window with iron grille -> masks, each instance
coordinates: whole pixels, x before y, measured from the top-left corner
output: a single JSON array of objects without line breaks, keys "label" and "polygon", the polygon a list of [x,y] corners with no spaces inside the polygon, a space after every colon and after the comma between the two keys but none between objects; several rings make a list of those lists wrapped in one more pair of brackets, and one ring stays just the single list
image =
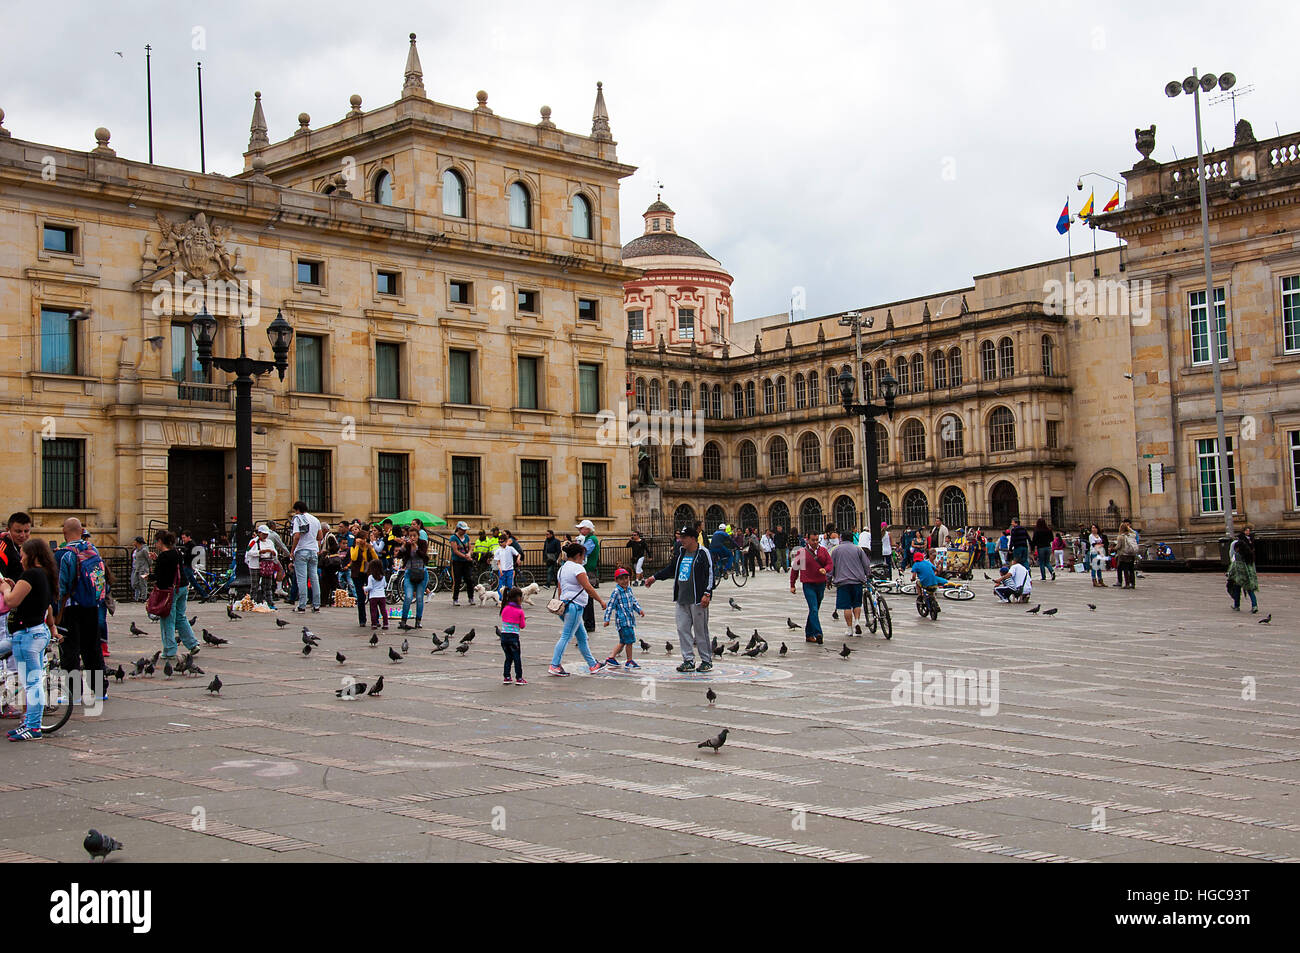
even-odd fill
[{"label": "window with iron grille", "polygon": [[1005,337],[998,343],[998,354],[999,376],[1006,379],[1015,375],[1015,366],[1014,343],[1010,337]]},{"label": "window with iron grille", "polygon": [[769,414],[773,413],[775,409],[775,389],[771,379],[763,381],[764,407],[764,413]]},{"label": "window with iron grille", "polygon": [[480,476],[481,460],[476,457],[452,457],[452,507],[455,514],[479,514],[481,507],[481,481]]},{"label": "window with iron grille", "polygon": [[800,531],[806,536],[815,537],[825,530],[825,521],[820,502],[815,499],[808,499],[800,507]]},{"label": "window with iron grille", "polygon": [[802,374],[797,374],[794,379],[795,409],[805,409],[807,403],[806,380]]},{"label": "window with iron grille", "polygon": [[85,505],[85,440],[60,438],[42,441],[42,507],[52,509],[82,509]]},{"label": "window with iron grille", "polygon": [[994,453],[1010,452],[1016,450],[1015,423],[1014,416],[1010,410],[1004,407],[998,407],[989,415],[989,452]]},{"label": "window with iron grille", "polygon": [[778,436],[773,439],[768,447],[769,461],[769,471],[772,476],[783,476],[789,473],[788,457],[788,448],[785,439]]},{"label": "window with iron grille", "polygon": [[936,389],[947,388],[947,360],[945,355],[940,351],[935,351],[932,356],[932,373],[933,385]]},{"label": "window with iron grille", "polygon": [[879,466],[884,466],[889,464],[890,458],[890,438],[887,430],[883,425],[878,422],[875,425],[875,432],[877,459]]},{"label": "window with iron grille", "polygon": [[674,444],[671,449],[671,477],[676,480],[690,480],[690,458],[687,454],[685,446],[681,444]]},{"label": "window with iron grille", "polygon": [[753,479],[757,477],[757,455],[754,443],[750,441],[744,441],[739,448],[740,472],[741,479]]},{"label": "window with iron grille", "polygon": [[778,528],[792,528],[789,509],[784,502],[778,501],[769,506],[768,517],[769,526],[774,530]]},{"label": "window with iron grille", "polygon": [[549,516],[549,508],[547,478],[547,460],[529,460],[525,459],[520,461],[521,471],[521,514],[525,516]]},{"label": "window with iron grille", "polygon": [[721,468],[721,454],[719,446],[715,443],[710,442],[704,447],[702,458],[702,476],[704,480],[718,481],[722,479]]},{"label": "window with iron grille", "polygon": [[315,513],[328,512],[332,511],[332,479],[331,452],[327,450],[309,450],[303,449],[298,451],[298,497],[306,504],[308,511]]},{"label": "window with iron grille", "polygon": [[778,378],[776,385],[776,391],[777,413],[786,413],[788,405],[787,386],[786,378],[783,376]]},{"label": "window with iron grille", "polygon": [[953,387],[957,387],[962,384],[963,374],[963,364],[962,353],[959,348],[954,348],[950,350],[948,357],[948,368],[949,386]]},{"label": "window with iron grille", "polygon": [[948,459],[958,458],[964,455],[964,430],[962,422],[956,415],[948,415],[941,420],[939,426],[939,432],[941,444],[941,454],[943,458]]},{"label": "window with iron grille", "polygon": [[820,450],[820,441],[814,433],[805,433],[800,440],[801,471],[805,473],[816,472],[822,470],[822,462]]},{"label": "window with iron grille", "polygon": [[940,516],[945,526],[956,529],[967,525],[967,502],[965,494],[960,488],[950,486],[941,493],[939,504]]},{"label": "window with iron grille", "polygon": [[1060,444],[1059,431],[1060,433],[1060,421],[1048,420],[1046,423],[1046,445],[1047,449],[1058,449]]},{"label": "window with iron grille", "polygon": [[833,462],[834,468],[839,469],[848,468],[854,466],[854,451],[852,435],[847,429],[840,428],[835,431],[832,438]]},{"label": "window with iron grille", "polygon": [[924,461],[926,457],[926,438],[924,426],[919,420],[911,419],[904,424],[901,431],[901,439],[904,457],[904,461],[908,463]]},{"label": "window with iron grille", "polygon": [[408,468],[408,455],[403,453],[391,453],[379,452],[378,457],[378,488],[379,492],[378,509],[384,513],[393,513],[405,510],[410,507]]},{"label": "window with iron grille", "polygon": [[985,382],[995,380],[997,376],[997,357],[995,345],[990,341],[983,341],[980,346],[981,368],[982,378]]},{"label": "window with iron grille", "polygon": [[904,521],[906,525],[916,527],[925,527],[930,523],[928,498],[922,491],[914,489],[906,494],[903,501]]},{"label": "window with iron grille", "polygon": [[844,536],[850,536],[857,528],[857,517],[856,504],[847,496],[840,496],[834,501],[832,510],[834,526]]},{"label": "window with iron grille", "polygon": [[60,309],[41,307],[41,363],[40,370],[44,373],[54,374],[75,375],[78,369],[78,323],[71,320],[71,312]]}]

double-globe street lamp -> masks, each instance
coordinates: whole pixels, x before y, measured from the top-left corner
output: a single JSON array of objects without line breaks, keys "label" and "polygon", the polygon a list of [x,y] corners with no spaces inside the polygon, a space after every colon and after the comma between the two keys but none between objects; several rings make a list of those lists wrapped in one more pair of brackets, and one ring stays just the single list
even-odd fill
[{"label": "double-globe street lamp", "polygon": [[252,534],[252,421],[251,390],[255,377],[276,370],[282,382],[285,378],[289,350],[294,332],[279,310],[267,330],[275,361],[264,361],[251,358],[246,354],[245,319],[240,318],[240,352],[238,357],[214,357],[212,352],[218,323],[203,306],[191,321],[200,363],[206,373],[212,366],[235,375],[236,403],[236,518],[235,537],[232,541],[232,559],[236,568],[233,588],[246,588],[249,582],[248,572],[242,556]]},{"label": "double-globe street lamp", "polygon": [[882,559],[882,533],[879,526],[880,520],[878,465],[878,452],[875,431],[877,417],[887,415],[892,419],[898,383],[886,368],[877,385],[884,404],[854,403],[855,375],[843,370],[837,379],[842,403],[846,414],[861,417],[863,425],[863,464],[866,475],[866,497],[864,504],[866,523],[871,540],[871,560],[873,565],[878,565]]}]

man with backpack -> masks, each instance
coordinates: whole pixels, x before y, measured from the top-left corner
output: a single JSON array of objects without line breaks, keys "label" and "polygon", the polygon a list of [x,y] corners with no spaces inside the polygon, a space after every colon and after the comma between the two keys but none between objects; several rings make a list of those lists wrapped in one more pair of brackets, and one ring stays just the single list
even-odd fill
[{"label": "man with backpack", "polygon": [[91,673],[90,690],[106,699],[107,689],[99,628],[99,607],[107,598],[107,586],[103,561],[93,543],[83,537],[83,526],[77,518],[68,518],[62,526],[66,545],[58,550],[58,611],[55,616],[66,633],[62,641],[60,666],[65,672]]}]

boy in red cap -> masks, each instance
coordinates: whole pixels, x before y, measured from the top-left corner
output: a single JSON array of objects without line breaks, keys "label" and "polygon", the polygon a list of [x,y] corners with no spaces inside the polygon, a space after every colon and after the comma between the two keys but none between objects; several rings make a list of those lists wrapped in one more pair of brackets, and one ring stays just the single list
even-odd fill
[{"label": "boy in red cap", "polygon": [[615,588],[606,606],[604,617],[604,626],[610,626],[612,614],[617,623],[619,642],[614,652],[606,661],[606,666],[619,667],[617,656],[621,650],[626,649],[626,668],[638,670],[639,666],[633,658],[633,648],[636,642],[635,629],[635,619],[637,615],[644,617],[644,611],[630,589],[631,576],[626,568],[620,567],[615,571]]}]

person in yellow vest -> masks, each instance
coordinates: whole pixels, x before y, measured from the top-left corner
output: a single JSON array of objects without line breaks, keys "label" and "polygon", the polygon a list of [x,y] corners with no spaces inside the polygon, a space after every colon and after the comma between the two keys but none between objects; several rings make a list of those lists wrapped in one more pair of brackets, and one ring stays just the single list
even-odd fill
[{"label": "person in yellow vest", "polygon": [[489,537],[485,531],[480,530],[477,538],[471,546],[471,554],[474,561],[474,572],[476,577],[484,571],[485,564],[489,561],[493,552],[499,544],[495,537]]}]

